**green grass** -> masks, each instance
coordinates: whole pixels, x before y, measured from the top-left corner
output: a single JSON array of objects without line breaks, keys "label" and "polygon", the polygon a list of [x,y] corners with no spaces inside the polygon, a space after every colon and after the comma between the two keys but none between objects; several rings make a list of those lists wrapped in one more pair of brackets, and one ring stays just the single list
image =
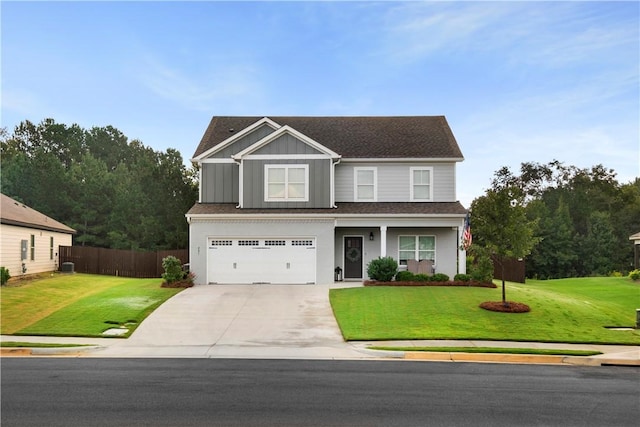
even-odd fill
[{"label": "green grass", "polygon": [[130,331],[121,337],[128,337],[142,321],[155,309],[169,298],[183,289],[160,288],[161,279],[140,279],[80,274],[73,275],[55,275],[49,278],[27,282],[21,286],[8,286],[1,289],[1,322],[0,330],[3,334],[20,335],[69,336],[102,337],[104,330],[126,324]]},{"label": "green grass", "polygon": [[501,301],[501,289],[480,288],[424,287],[371,287],[338,289],[330,290],[330,301],[345,340],[442,339],[458,339],[620,344],[640,345],[640,330],[617,331],[605,329],[606,326],[635,326],[635,309],[640,307],[640,285],[625,278],[604,278],[567,279],[544,281],[529,281],[525,284],[507,283],[506,300],[524,303],[531,307],[531,312],[515,314],[491,312],[478,307],[483,301]]},{"label": "green grass", "polygon": [[382,346],[372,346],[368,349],[376,350],[399,351],[434,352],[453,352],[476,353],[489,353],[512,354],[555,355],[578,356],[590,356],[602,354],[601,352],[588,350],[539,349],[525,348],[484,347],[404,347]]},{"label": "green grass", "polygon": [[77,347],[90,346],[90,344],[75,344],[53,343],[43,343],[21,342],[17,342],[9,341],[7,342],[0,342],[0,347],[7,348],[60,348]]}]

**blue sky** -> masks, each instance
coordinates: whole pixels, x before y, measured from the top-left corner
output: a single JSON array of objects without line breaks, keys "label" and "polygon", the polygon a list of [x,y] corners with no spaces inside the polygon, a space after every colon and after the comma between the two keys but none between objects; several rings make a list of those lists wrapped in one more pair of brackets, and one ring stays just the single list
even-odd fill
[{"label": "blue sky", "polygon": [[583,168],[598,164],[615,169],[621,182],[628,182],[640,175],[640,6],[638,2],[126,2],[1,2],[2,92],[1,125],[11,131],[20,121],[53,118],[58,122],[86,127],[113,125],[129,137],[157,150],[178,149],[186,160],[192,156],[212,115],[446,115],[466,159],[458,168],[458,197],[466,207],[486,190],[495,171],[504,165],[516,170],[523,161],[548,162],[554,159]]}]

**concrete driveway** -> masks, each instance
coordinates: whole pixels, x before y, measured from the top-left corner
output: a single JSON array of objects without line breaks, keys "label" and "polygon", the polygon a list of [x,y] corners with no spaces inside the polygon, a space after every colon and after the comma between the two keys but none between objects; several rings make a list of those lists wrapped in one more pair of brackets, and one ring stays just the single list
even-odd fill
[{"label": "concrete driveway", "polygon": [[[166,302],[147,318],[128,340],[114,340],[101,351],[93,352],[94,356],[170,357],[297,358],[303,357],[320,359],[372,357],[359,351],[356,347],[344,342],[330,307],[328,296],[329,288],[350,286],[346,283],[326,285],[202,285],[187,289]],[[351,286],[362,286],[359,282]]]}]

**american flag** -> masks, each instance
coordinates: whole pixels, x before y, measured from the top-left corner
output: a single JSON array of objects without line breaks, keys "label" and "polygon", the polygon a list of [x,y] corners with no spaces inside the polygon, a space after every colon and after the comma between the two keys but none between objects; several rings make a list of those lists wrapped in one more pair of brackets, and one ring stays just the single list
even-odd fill
[{"label": "american flag", "polygon": [[470,216],[468,212],[467,211],[466,219],[465,217],[464,227],[462,235],[462,246],[464,250],[468,250],[472,243],[472,236],[470,224]]}]

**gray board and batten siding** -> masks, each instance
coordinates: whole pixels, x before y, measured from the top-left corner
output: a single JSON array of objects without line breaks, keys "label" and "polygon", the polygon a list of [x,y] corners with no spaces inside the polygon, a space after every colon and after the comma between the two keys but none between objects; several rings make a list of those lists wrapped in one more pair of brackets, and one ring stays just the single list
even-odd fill
[{"label": "gray board and batten siding", "polygon": [[284,133],[269,143],[261,147],[252,153],[256,155],[292,155],[290,154],[306,155],[313,154],[311,155],[324,154],[313,147],[290,134]]},{"label": "gray board and batten siding", "polygon": [[[214,158],[222,158],[229,159],[231,156],[236,154],[249,147],[275,131],[276,130],[266,124],[264,124],[246,135],[243,136],[232,143],[216,152],[209,157]],[[233,137],[233,132],[229,132],[229,137]],[[236,133],[238,130],[234,130]]]},{"label": "gray board and batten siding", "polygon": [[202,203],[239,203],[239,166],[235,163],[203,163],[201,167],[202,178],[200,183],[202,194]]},{"label": "gray board and batten siding", "polygon": [[[244,185],[243,204],[243,208],[330,208],[330,187],[331,159],[307,159],[303,160],[293,159],[287,159],[285,160],[245,160],[243,164],[243,181]],[[265,165],[276,164],[280,165],[289,164],[293,164],[298,165],[305,164],[309,166],[309,200],[306,202],[267,202],[264,200],[265,176]]]}]

